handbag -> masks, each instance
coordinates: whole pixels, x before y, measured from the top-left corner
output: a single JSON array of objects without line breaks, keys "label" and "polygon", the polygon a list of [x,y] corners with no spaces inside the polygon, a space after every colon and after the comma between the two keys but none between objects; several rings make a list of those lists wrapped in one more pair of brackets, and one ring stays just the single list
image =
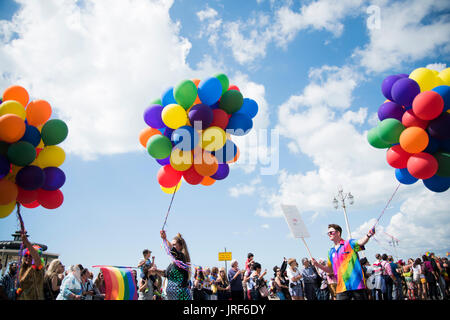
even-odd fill
[{"label": "handbag", "polygon": [[267,297],[269,296],[269,292],[266,286],[262,286],[258,289],[261,296],[262,297]]}]

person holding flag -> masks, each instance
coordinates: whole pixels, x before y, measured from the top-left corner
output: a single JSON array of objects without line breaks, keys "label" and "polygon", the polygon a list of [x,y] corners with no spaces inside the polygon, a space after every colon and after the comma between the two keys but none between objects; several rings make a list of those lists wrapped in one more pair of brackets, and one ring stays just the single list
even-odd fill
[{"label": "person holding flag", "polygon": [[373,227],[366,236],[358,240],[354,239],[345,240],[341,238],[342,228],[336,224],[328,224],[328,235],[330,240],[335,244],[329,251],[328,256],[328,262],[326,266],[321,265],[313,258],[311,259],[314,266],[328,273],[334,273],[337,277],[337,281],[336,296],[337,300],[349,300],[353,298],[356,300],[367,300],[364,281],[364,276],[357,252],[362,250],[363,247],[375,233],[375,228]]}]

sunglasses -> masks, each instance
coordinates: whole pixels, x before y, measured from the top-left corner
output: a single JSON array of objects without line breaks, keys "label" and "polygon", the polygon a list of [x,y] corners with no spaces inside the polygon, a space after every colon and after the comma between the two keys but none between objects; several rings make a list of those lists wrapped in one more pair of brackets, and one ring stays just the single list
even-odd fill
[{"label": "sunglasses", "polygon": [[335,231],[331,231],[327,232],[327,235],[333,235],[337,232]]}]

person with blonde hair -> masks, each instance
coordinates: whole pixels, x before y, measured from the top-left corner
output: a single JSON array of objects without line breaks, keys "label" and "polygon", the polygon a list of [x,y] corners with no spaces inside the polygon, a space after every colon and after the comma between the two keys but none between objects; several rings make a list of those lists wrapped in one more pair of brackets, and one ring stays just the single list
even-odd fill
[{"label": "person with blonde hair", "polygon": [[58,295],[60,291],[61,284],[64,276],[65,267],[59,259],[54,259],[49,265],[44,277],[44,294],[46,300],[55,300]]}]

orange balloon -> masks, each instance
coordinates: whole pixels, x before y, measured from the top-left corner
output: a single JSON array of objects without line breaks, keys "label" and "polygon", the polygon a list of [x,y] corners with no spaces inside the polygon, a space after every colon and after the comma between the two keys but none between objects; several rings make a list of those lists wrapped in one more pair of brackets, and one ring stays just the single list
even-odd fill
[{"label": "orange balloon", "polygon": [[29,101],[29,95],[26,89],[22,87],[17,85],[13,85],[6,89],[3,94],[2,100],[5,101],[10,100],[14,100],[18,102],[24,107],[26,107]]},{"label": "orange balloon", "polygon": [[47,101],[43,100],[35,100],[30,102],[26,109],[26,115],[28,124],[37,127],[42,125],[50,119],[52,113],[52,109],[50,105]]},{"label": "orange balloon", "polygon": [[216,181],[216,180],[208,176],[205,176],[201,182],[199,183],[205,186],[209,186],[215,183]]},{"label": "orange balloon", "polygon": [[155,135],[160,134],[162,133],[158,130],[150,127],[147,127],[141,131],[139,136],[139,140],[141,144],[144,148],[147,148],[147,143],[150,137],[154,136]]},{"label": "orange balloon", "polygon": [[423,129],[419,127],[414,127],[414,126],[405,129],[401,134],[399,139],[400,145],[405,152],[412,153],[418,153],[423,151],[427,146],[429,142],[429,138],[427,132]]},{"label": "orange balloon", "polygon": [[12,182],[7,179],[1,179],[0,182],[0,205],[5,205],[10,203],[15,200],[16,200],[18,193],[18,189],[16,184]]},{"label": "orange balloon", "polygon": [[0,140],[4,141],[8,143],[13,143],[17,141],[22,138],[25,132],[26,126],[24,120],[17,115],[13,114],[6,114],[0,117]]},{"label": "orange balloon", "polygon": [[194,168],[196,172],[200,175],[205,176],[209,176],[213,175],[217,172],[218,168],[218,161],[216,157],[210,153],[208,152],[195,153],[195,150],[194,153]]}]

